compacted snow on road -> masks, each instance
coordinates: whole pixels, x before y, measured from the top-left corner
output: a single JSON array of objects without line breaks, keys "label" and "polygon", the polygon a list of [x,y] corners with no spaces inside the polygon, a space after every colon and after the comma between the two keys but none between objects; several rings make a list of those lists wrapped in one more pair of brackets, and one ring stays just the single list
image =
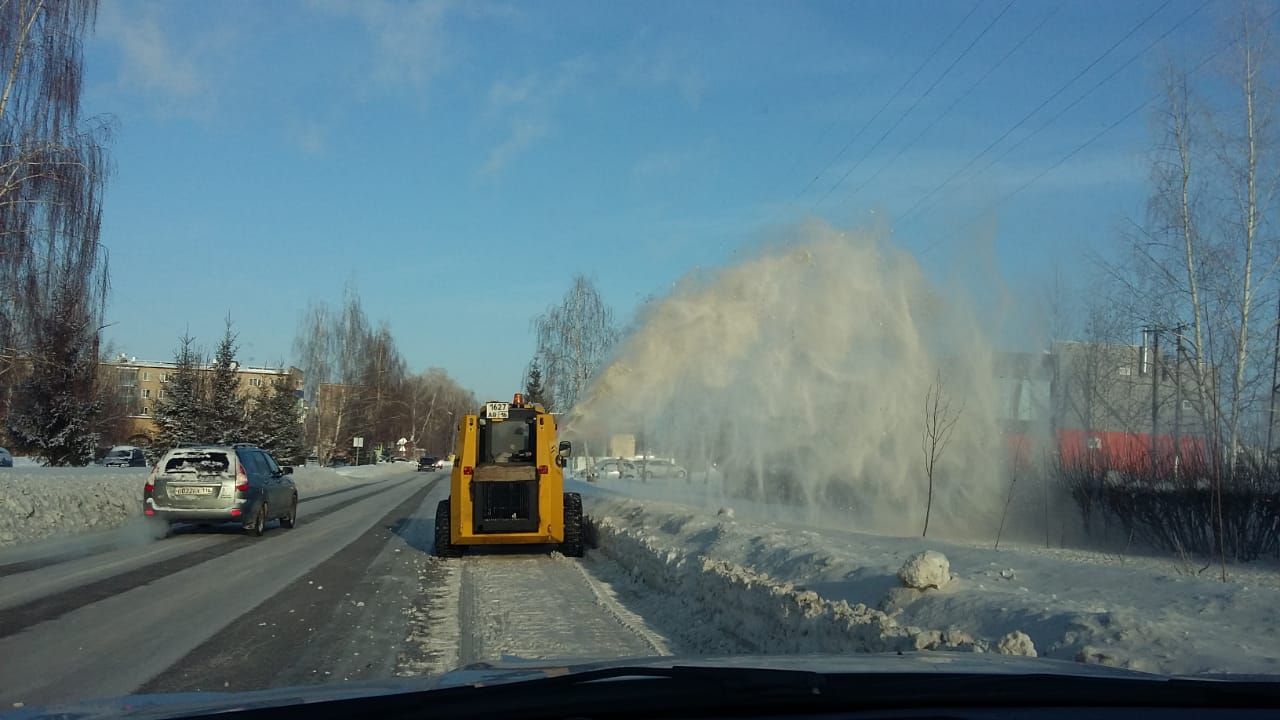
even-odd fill
[{"label": "compacted snow on road", "polygon": [[435,504],[449,493],[447,473],[417,473],[410,467],[390,465],[339,475],[325,471],[310,481],[299,472],[301,503],[298,528],[287,530],[272,522],[263,538],[248,537],[233,526],[205,529],[180,527],[169,539],[114,543],[115,533],[76,533],[0,549],[0,707],[58,704],[139,692],[231,691],[336,682],[368,682],[447,671],[463,664],[515,657],[584,659],[667,654],[667,642],[581,562],[546,550],[473,552],[462,558],[445,560],[431,557]]}]

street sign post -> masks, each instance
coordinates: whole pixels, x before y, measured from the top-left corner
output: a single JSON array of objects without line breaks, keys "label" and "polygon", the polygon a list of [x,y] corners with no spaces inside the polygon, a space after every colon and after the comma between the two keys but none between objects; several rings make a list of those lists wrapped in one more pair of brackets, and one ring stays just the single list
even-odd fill
[{"label": "street sign post", "polygon": [[364,445],[364,437],[353,437],[353,448],[355,448],[356,458],[356,465],[359,466],[359,456],[360,450]]}]

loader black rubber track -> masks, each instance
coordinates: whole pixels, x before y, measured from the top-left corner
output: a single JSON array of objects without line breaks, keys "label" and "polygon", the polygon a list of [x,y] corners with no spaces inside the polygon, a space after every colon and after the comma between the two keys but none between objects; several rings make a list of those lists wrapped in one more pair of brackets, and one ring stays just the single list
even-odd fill
[{"label": "loader black rubber track", "polygon": [[584,551],[583,513],[581,496],[577,493],[567,491],[564,495],[564,510],[565,538],[560,547],[560,552],[567,557],[583,557]]},{"label": "loader black rubber track", "polygon": [[438,557],[461,557],[463,549],[451,543],[450,517],[450,502],[447,498],[439,502],[437,506],[434,536],[434,554]]}]

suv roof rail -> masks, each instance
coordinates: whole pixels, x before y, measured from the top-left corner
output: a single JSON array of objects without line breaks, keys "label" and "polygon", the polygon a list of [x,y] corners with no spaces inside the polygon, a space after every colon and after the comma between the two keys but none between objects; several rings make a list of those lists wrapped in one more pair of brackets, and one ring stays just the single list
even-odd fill
[{"label": "suv roof rail", "polygon": [[233,448],[255,448],[259,447],[254,443],[244,442],[240,442],[234,443],[232,445]]}]

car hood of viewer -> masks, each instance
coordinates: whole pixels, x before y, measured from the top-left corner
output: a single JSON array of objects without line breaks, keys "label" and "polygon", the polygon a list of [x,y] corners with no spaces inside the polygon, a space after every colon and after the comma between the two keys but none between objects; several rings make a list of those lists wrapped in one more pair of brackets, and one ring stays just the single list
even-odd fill
[{"label": "car hood of viewer", "polygon": [[[0,715],[0,720],[30,720],[118,718],[168,718],[204,713],[304,704],[465,686],[500,685],[617,667],[670,668],[676,666],[781,670],[844,674],[981,674],[1003,676],[1032,675],[1054,675],[1093,678],[1167,678],[1134,671],[1048,659],[962,653],[922,652],[901,654],[821,655],[702,657],[691,658],[669,657],[555,663],[544,660],[533,661],[507,657],[498,662],[475,664],[431,678],[396,678],[380,682],[307,686],[243,692],[204,692],[129,696],[60,706],[22,708]],[[1230,676],[1232,680],[1259,679],[1252,676]]]}]

